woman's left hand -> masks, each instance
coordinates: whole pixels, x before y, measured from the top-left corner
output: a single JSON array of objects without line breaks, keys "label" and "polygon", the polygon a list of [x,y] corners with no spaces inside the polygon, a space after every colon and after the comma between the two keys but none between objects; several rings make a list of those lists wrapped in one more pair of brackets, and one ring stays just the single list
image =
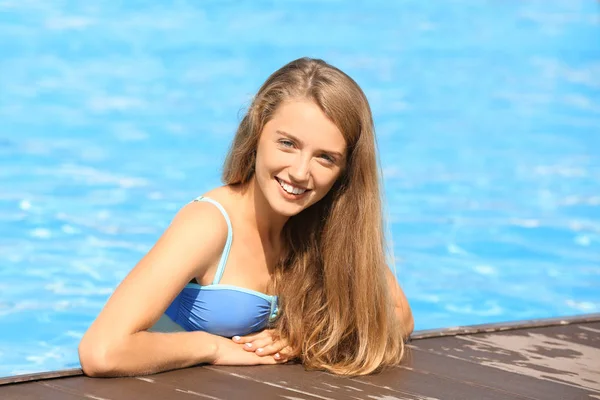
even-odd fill
[{"label": "woman's left hand", "polygon": [[236,343],[241,344],[246,351],[253,352],[260,356],[272,355],[277,360],[289,359],[293,358],[292,352],[286,341],[275,336],[275,330],[271,329],[265,329],[265,330],[245,336],[235,336],[231,339]]}]

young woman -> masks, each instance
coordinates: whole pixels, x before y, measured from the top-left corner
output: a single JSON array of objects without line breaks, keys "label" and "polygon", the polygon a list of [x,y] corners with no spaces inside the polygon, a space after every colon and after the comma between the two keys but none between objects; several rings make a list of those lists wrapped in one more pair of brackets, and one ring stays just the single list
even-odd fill
[{"label": "young woman", "polygon": [[303,58],[289,63],[270,76],[257,93],[239,127],[224,166],[223,177],[224,185],[205,194],[182,208],[157,243],[120,284],[80,342],[79,353],[82,369],[90,376],[140,375],[205,363],[228,365],[279,364],[296,358],[308,369],[319,369],[342,375],[361,375],[401,362],[405,340],[413,330],[413,319],[406,299],[387,265],[381,205],[379,173],[372,116],[365,94],[348,75],[321,60]]}]

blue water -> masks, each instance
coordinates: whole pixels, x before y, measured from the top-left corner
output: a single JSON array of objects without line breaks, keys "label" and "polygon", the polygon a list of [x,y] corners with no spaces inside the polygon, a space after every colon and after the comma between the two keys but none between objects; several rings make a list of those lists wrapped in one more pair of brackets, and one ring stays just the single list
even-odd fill
[{"label": "blue water", "polygon": [[280,1],[169,1],[104,2],[0,0],[0,376],[78,366],[76,344],[117,284],[151,246],[181,205],[219,183],[220,165],[243,108],[268,74],[292,59],[305,55],[323,58],[345,70],[361,84],[370,99],[378,132],[386,195],[399,279],[411,302],[418,329],[600,312],[600,4],[593,0],[519,1]]}]

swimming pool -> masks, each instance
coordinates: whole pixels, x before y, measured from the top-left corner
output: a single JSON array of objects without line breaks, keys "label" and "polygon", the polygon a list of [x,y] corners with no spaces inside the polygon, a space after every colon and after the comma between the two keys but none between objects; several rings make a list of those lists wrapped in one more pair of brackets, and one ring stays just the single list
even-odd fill
[{"label": "swimming pool", "polygon": [[219,167],[243,107],[268,74],[289,60],[305,55],[324,58],[346,71],[360,83],[371,101],[376,123],[399,280],[411,301],[418,329],[600,312],[600,15],[598,2],[578,0],[513,2],[456,0],[440,3],[409,1],[334,2],[298,1],[274,3],[263,1],[226,2],[140,1],[98,6],[78,2],[6,1],[0,1],[0,371],[0,376],[78,366],[76,344],[114,288],[157,238],[181,205],[219,183]]}]

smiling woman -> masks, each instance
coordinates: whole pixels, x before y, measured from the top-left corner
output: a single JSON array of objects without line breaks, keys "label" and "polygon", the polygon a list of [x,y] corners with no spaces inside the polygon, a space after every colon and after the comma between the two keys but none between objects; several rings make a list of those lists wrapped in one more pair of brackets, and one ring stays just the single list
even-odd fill
[{"label": "smiling woman", "polygon": [[372,118],[367,99],[357,84],[342,71],[320,60],[304,58],[289,63],[270,76],[257,93],[239,127],[224,166],[223,179],[225,185],[212,190],[182,208],[157,243],[120,284],[81,341],[79,351],[83,371],[91,377],[146,374],[203,363],[227,365],[281,364],[293,359],[302,362],[306,368],[324,370],[343,375],[362,375],[400,362],[404,352],[404,341],[414,329],[410,306],[386,263],[380,193],[380,180]]},{"label": "smiling woman", "polygon": [[[314,102],[299,98],[284,102],[265,125],[258,143],[256,163],[255,167],[257,183],[266,194],[272,185],[280,195],[276,196],[265,196],[271,207],[282,215],[292,216],[321,200],[330,190],[342,172],[343,166],[341,162],[347,146],[345,138],[337,127]],[[331,154],[338,154],[337,158]]]}]

